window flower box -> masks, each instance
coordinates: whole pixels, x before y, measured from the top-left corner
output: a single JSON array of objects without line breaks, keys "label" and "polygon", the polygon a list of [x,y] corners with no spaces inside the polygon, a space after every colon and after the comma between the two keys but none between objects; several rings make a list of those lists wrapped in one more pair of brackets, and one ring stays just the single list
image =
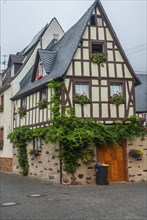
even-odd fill
[{"label": "window flower box", "polygon": [[92,54],[92,58],[91,59],[94,64],[97,64],[102,66],[103,68],[104,66],[103,62],[107,60],[107,54],[95,52],[95,53]]},{"label": "window flower box", "polygon": [[129,152],[129,157],[131,157],[135,159],[140,159],[142,157],[143,153],[143,151],[139,149],[131,149]]},{"label": "window flower box", "polygon": [[82,105],[90,103],[90,100],[86,95],[76,94],[73,99],[73,101],[77,104],[81,104]]},{"label": "window flower box", "polygon": [[26,113],[26,108],[21,107],[20,109],[19,107],[18,113],[20,117],[21,118],[25,117]]},{"label": "window flower box", "polygon": [[115,94],[110,98],[112,99],[110,99],[113,104],[117,105],[124,104],[125,100],[124,96],[120,93],[116,94]]},{"label": "window flower box", "polygon": [[43,100],[40,100],[38,104],[40,110],[41,109],[48,107],[47,106],[47,102],[44,98]]}]

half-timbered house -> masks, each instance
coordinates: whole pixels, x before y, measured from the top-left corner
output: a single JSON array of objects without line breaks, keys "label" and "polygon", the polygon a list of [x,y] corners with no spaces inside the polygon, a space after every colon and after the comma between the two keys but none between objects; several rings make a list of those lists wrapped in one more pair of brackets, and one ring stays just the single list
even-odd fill
[{"label": "half-timbered house", "polygon": [[[69,29],[59,41],[55,33],[54,41],[49,44],[47,48],[42,48],[36,49],[36,53],[35,60],[29,66],[29,71],[26,71],[25,77],[20,82],[20,88],[11,99],[13,102],[13,128],[26,125],[32,128],[40,127],[49,125],[52,119],[52,113],[50,109],[53,104],[51,101],[52,91],[48,86],[48,82],[52,80],[59,80],[64,82],[64,86],[61,91],[61,105],[67,108],[74,107],[76,116],[82,118],[100,121],[106,124],[111,124],[115,121],[120,120],[131,115],[135,114],[135,88],[140,82],[134,72],[125,54],[100,1],[96,0],[76,24]],[[35,158],[29,158],[29,164],[30,168],[29,175],[41,177],[49,180],[55,183],[71,183],[73,180],[73,176],[68,174],[63,170],[59,155],[59,147],[58,143],[54,144],[46,144],[40,138],[36,138],[33,143],[29,143],[28,149],[34,148],[40,150],[39,156]],[[127,146],[126,142],[121,142],[118,152],[111,145],[105,153],[100,147],[99,150],[95,149],[95,155],[90,165],[86,166],[81,163],[74,177],[75,182],[80,183],[91,183],[95,182],[95,161],[108,159],[107,160],[110,165],[109,181],[128,181]],[[82,105],[74,100],[82,96],[86,97],[90,101]],[[14,172],[19,173],[18,164],[16,158],[14,148]],[[120,100],[119,104],[113,100],[114,96],[119,96]],[[21,117],[20,110],[25,109],[24,117]]]}]

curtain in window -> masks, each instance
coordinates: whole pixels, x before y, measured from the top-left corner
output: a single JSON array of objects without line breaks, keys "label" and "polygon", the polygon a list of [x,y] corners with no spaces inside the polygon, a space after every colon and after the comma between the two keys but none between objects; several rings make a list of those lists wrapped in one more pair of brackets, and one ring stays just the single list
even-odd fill
[{"label": "curtain in window", "polygon": [[76,84],[75,88],[76,92],[76,94],[84,95],[89,96],[88,92],[89,94],[88,88],[88,84]]},{"label": "curtain in window", "polygon": [[123,92],[122,88],[122,84],[115,84],[110,86],[110,91],[112,97],[114,94],[118,94]]}]

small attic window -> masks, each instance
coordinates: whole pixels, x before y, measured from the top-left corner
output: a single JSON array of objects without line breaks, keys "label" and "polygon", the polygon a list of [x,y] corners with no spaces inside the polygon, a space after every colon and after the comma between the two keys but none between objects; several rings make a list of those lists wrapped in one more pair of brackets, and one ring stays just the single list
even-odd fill
[{"label": "small attic window", "polygon": [[95,52],[99,53],[103,53],[104,51],[104,44],[102,43],[92,43],[92,53],[96,53]]},{"label": "small attic window", "polygon": [[90,24],[94,26],[96,25],[95,15],[92,15],[90,20]]}]

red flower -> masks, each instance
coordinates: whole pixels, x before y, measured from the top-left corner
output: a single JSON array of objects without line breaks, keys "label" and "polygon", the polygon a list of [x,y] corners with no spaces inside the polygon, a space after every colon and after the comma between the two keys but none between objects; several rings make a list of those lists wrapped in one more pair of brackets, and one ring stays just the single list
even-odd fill
[{"label": "red flower", "polygon": [[36,80],[40,80],[43,76],[44,75],[38,75],[37,77],[36,75]]}]

